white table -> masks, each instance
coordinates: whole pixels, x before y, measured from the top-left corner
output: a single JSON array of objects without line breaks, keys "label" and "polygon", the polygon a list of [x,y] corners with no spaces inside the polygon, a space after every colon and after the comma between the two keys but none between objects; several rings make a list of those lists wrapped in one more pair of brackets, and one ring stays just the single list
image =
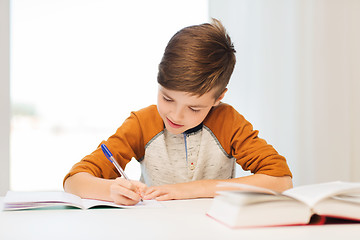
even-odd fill
[{"label": "white table", "polygon": [[236,239],[285,239],[298,240],[321,239],[339,239],[343,240],[350,239],[360,240],[360,224],[338,225],[310,226],[283,227],[236,229],[231,229],[204,215],[211,205],[212,199],[197,199],[193,200],[179,200],[162,202],[165,208],[139,209],[92,209],[88,210],[70,209],[35,210],[0,212],[0,240],[47,239],[51,240],[62,239],[70,240],[84,239],[88,240],[97,239],[122,239],[142,239],[146,240],[157,239],[171,240],[176,239],[186,240],[191,239],[215,239],[219,240]]}]

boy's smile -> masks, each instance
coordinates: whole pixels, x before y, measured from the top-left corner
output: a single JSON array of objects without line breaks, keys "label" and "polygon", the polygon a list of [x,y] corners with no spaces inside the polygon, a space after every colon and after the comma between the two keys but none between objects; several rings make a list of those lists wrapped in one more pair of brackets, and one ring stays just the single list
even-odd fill
[{"label": "boy's smile", "polygon": [[190,94],[190,93],[172,90],[167,89],[159,85],[157,104],[158,111],[165,125],[166,129],[170,132],[174,134],[179,134],[200,124],[206,117],[212,107],[218,105],[223,97],[226,91],[216,100],[214,98],[214,90],[209,91],[201,96],[195,95]]},{"label": "boy's smile", "polygon": [[180,128],[184,126],[185,125],[180,125],[175,123],[169,119],[167,117],[167,120],[169,124],[172,128]]}]

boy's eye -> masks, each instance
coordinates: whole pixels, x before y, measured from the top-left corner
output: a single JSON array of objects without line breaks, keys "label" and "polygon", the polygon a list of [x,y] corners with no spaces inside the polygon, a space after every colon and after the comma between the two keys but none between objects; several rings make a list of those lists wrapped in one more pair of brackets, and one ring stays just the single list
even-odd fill
[{"label": "boy's eye", "polygon": [[164,96],[163,96],[163,99],[166,101],[171,102],[173,100],[168,98]]},{"label": "boy's eye", "polygon": [[199,109],[195,109],[190,107],[190,110],[194,112],[199,112],[200,110]]}]

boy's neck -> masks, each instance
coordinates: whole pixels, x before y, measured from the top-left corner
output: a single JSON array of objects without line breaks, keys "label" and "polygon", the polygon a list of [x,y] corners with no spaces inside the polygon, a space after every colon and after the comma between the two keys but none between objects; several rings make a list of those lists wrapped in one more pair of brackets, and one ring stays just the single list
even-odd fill
[{"label": "boy's neck", "polygon": [[202,129],[203,125],[203,123],[200,123],[200,124],[193,128],[187,130],[182,134],[188,134],[186,135],[193,133],[194,133]]}]

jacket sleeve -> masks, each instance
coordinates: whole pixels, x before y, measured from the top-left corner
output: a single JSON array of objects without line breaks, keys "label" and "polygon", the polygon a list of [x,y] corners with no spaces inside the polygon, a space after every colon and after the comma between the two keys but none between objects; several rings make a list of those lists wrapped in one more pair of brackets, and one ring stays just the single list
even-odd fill
[{"label": "jacket sleeve", "polygon": [[257,130],[253,130],[253,126],[245,118],[229,105],[225,104],[222,104],[212,112],[211,120],[209,122],[214,125],[214,133],[222,146],[227,153],[235,158],[237,163],[246,171],[250,171],[253,173],[259,173],[277,177],[284,176],[293,176],[286,161],[285,157],[281,156],[274,148],[263,139],[259,138]]},{"label": "jacket sleeve", "polygon": [[144,143],[143,136],[139,122],[139,121],[135,113],[131,113],[130,117],[126,119],[122,125],[117,129],[116,133],[106,140],[101,142],[97,149],[89,155],[85,156],[82,160],[74,165],[64,179],[63,184],[67,178],[79,172],[87,172],[97,177],[108,179],[113,179],[119,176],[119,174],[111,162],[106,158],[101,149],[100,145],[104,143],[112,153],[122,168],[125,168],[126,164],[133,158],[140,159],[144,154]]}]

